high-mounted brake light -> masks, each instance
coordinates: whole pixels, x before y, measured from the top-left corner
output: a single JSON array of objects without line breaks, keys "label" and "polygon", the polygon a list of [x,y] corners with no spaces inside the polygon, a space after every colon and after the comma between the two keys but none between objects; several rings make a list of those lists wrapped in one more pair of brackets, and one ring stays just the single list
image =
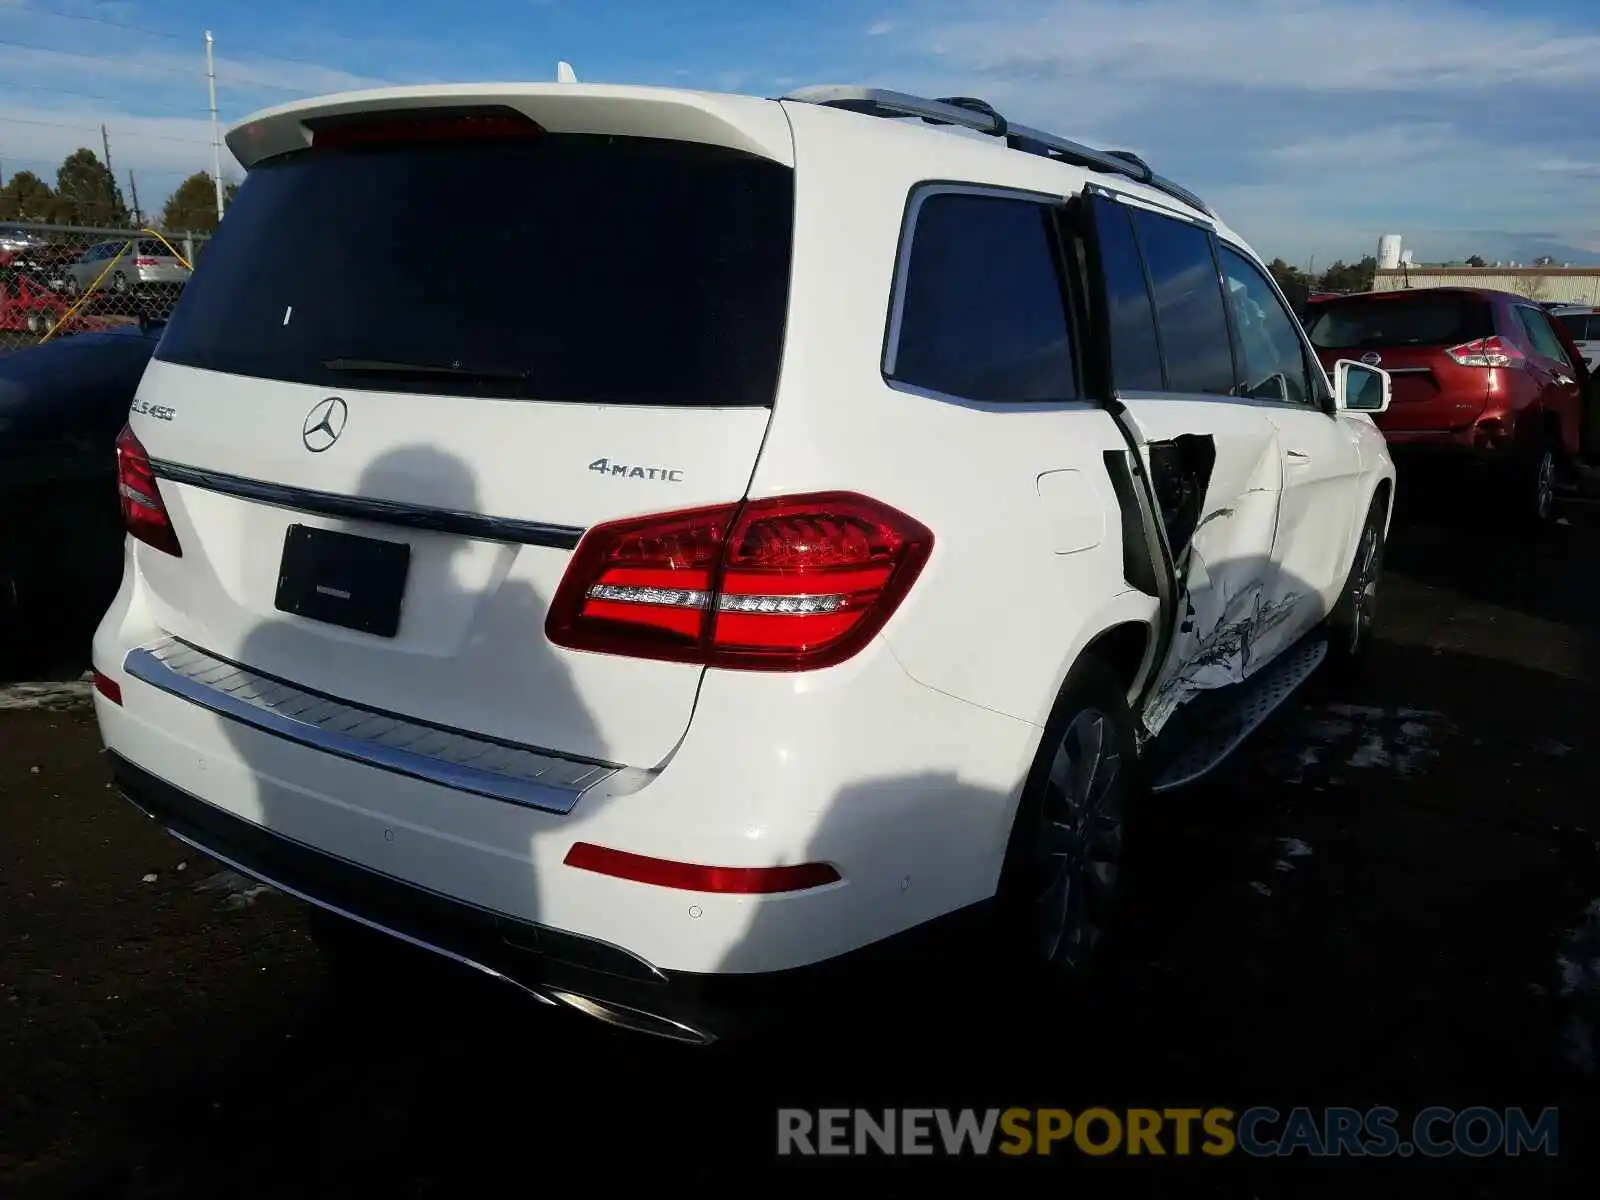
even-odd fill
[{"label": "high-mounted brake light", "polygon": [[182,552],[176,533],[162,499],[154,472],[146,451],[129,426],[125,426],[116,440],[118,487],[125,528],[132,537],[168,554],[181,558]]},{"label": "high-mounted brake light", "polygon": [[1525,361],[1524,353],[1508,340],[1497,335],[1478,339],[1447,349],[1446,353],[1457,364],[1470,367],[1508,367],[1520,365]]},{"label": "high-mounted brake light", "polygon": [[925,526],[885,504],[851,493],[820,493],[767,499],[620,521],[594,527],[584,536],[553,599],[545,630],[552,643],[568,648],[734,669],[796,671],[833,666],[856,654],[883,627],[912,586],[931,552],[933,535]]},{"label": "high-mounted brake light", "polygon": [[704,866],[654,858],[583,842],[573,844],[564,860],[565,865],[629,881],[682,890],[727,894],[772,894],[810,889],[839,881],[840,875],[834,867],[825,863],[809,863],[764,867],[726,867]]},{"label": "high-mounted brake light", "polygon": [[525,115],[512,109],[468,110],[435,109],[343,116],[325,119],[314,126],[312,132],[312,148],[333,149],[361,145],[488,139],[525,138],[545,133],[543,127]]}]

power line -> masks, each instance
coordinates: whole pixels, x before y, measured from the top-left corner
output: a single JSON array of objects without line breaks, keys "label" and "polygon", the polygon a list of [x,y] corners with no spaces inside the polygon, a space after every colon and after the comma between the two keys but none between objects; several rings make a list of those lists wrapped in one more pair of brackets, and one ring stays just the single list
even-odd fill
[{"label": "power line", "polygon": [[[64,129],[75,131],[96,133],[100,132],[100,126],[87,126],[4,116],[0,116],[0,122],[12,124]],[[175,137],[176,136],[144,133],[136,130],[118,129],[118,135],[143,139],[200,145],[211,145],[209,141],[202,139]]]},{"label": "power line", "polygon": [[[121,105],[127,102],[126,96],[121,98],[63,88],[52,87],[44,85],[12,83],[4,86],[9,89],[31,90],[55,94],[95,100]],[[141,98],[137,103],[142,107],[158,107],[191,114],[198,117],[199,105],[180,105],[148,100]]]},{"label": "power line", "polygon": [[[66,12],[33,4],[28,10],[60,18],[95,24],[123,31],[139,33],[185,43],[192,41],[194,35],[128,24],[101,17]],[[335,70],[326,65],[306,58],[260,51],[252,51],[252,57],[273,60],[326,70]],[[393,81],[376,77],[368,77],[379,83],[393,83]]]},{"label": "power line", "polygon": [[197,68],[183,68],[131,61],[122,56],[86,54],[61,50],[54,48],[0,39],[0,46],[92,61],[118,62],[148,70],[187,76],[205,74]]}]

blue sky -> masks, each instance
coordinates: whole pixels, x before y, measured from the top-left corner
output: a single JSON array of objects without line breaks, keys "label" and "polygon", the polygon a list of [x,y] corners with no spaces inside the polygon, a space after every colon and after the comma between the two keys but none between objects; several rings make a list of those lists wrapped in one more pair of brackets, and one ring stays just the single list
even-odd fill
[{"label": "blue sky", "polygon": [[208,8],[177,0],[0,0],[0,172],[30,169],[49,176],[63,155],[109,128],[117,173],[135,170],[144,207],[155,207],[185,174],[211,165],[202,31],[216,33],[219,108],[225,123],[292,97],[380,83],[553,78],[557,59],[571,61],[584,82],[648,83],[773,94],[808,82],[862,82],[935,94],[979,94],[1016,119],[1102,145],[1130,148],[1209,199],[1264,255],[1323,262],[1370,253],[1381,233],[1401,233],[1420,261],[1467,256],[1600,262],[1600,19],[1592,0],[985,0],[741,0],[341,0],[214,0]]}]

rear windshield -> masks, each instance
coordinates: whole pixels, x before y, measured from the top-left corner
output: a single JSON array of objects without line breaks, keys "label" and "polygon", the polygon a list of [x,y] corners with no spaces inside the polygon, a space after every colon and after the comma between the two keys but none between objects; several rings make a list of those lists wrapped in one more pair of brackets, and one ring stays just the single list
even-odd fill
[{"label": "rear windshield", "polygon": [[151,239],[145,239],[138,242],[136,250],[137,254],[144,257],[172,257],[172,251],[168,249],[166,245],[157,240]]},{"label": "rear windshield", "polygon": [[[676,406],[761,406],[773,402],[787,310],[794,175],[789,167],[730,150],[689,143],[579,135],[545,137],[303,151],[261,164],[250,172],[175,312],[157,353],[162,361],[231,373],[321,386],[605,404]],[[373,371],[372,363],[434,369]]]},{"label": "rear windshield", "polygon": [[1392,347],[1413,345],[1452,346],[1494,334],[1489,305],[1478,297],[1444,294],[1395,297],[1365,297],[1310,305],[1308,333],[1313,345],[1319,349]]}]

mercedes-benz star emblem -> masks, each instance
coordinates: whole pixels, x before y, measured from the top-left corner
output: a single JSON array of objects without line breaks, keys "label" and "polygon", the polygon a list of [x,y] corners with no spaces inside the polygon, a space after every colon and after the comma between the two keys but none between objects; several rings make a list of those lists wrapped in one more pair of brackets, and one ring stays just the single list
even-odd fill
[{"label": "mercedes-benz star emblem", "polygon": [[1381,361],[1381,357],[1378,353],[1370,351],[1362,355],[1361,361],[1367,365],[1372,366],[1377,366]]},{"label": "mercedes-benz star emblem", "polygon": [[306,418],[302,431],[303,442],[307,449],[314,453],[323,452],[333,445],[341,435],[348,417],[348,410],[345,402],[340,397],[330,397],[315,405]]}]

